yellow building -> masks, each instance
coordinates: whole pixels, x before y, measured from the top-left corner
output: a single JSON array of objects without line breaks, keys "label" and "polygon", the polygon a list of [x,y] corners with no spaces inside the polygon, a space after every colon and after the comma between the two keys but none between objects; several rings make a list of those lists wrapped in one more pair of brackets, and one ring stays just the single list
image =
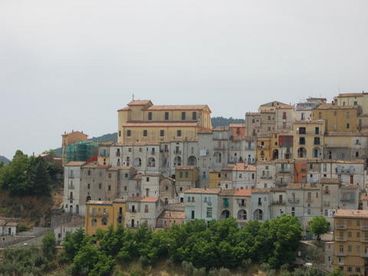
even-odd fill
[{"label": "yellow building", "polygon": [[90,201],[86,203],[85,229],[87,235],[95,235],[98,230],[106,230],[112,226],[115,230],[119,225],[124,226],[125,221],[126,209],[126,202],[120,199],[117,199],[113,201]]},{"label": "yellow building", "polygon": [[358,122],[359,110],[358,106],[343,106],[332,104],[322,104],[312,112],[312,120],[324,120],[325,124],[326,132],[347,132],[354,133],[358,131]]},{"label": "yellow building", "polygon": [[345,210],[339,209],[335,215],[334,220],[334,258],[333,263],[335,268],[341,269],[345,275],[367,275],[368,271],[368,210]]},{"label": "yellow building", "polygon": [[144,142],[165,142],[191,140],[197,140],[197,133],[201,130],[212,130],[211,117],[210,118],[211,110],[207,105],[155,105],[149,100],[133,100],[125,108],[118,110],[118,142],[122,144]]},{"label": "yellow building", "polygon": [[294,122],[293,127],[293,149],[294,159],[323,159],[323,147],[324,143],[325,123],[323,120],[316,120],[314,121],[298,121]]},{"label": "yellow building", "polygon": [[262,136],[257,138],[256,157],[257,160],[260,161],[270,161],[272,157],[272,147],[271,145],[273,140],[271,134],[267,136]]},{"label": "yellow building", "polygon": [[218,188],[220,186],[221,178],[221,172],[219,171],[210,171],[209,174],[209,178],[208,187],[211,188]]}]

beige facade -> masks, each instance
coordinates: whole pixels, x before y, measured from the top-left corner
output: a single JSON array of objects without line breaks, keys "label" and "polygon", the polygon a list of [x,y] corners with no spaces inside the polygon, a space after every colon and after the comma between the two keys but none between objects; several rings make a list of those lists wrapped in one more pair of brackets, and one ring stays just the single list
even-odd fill
[{"label": "beige facade", "polygon": [[333,104],[322,104],[314,110],[313,109],[312,118],[314,120],[325,120],[325,128],[327,133],[335,132],[344,133],[354,133],[358,132],[358,122],[359,108],[356,106],[340,106]]},{"label": "beige facade", "polygon": [[118,110],[118,121],[119,125],[118,142],[121,144],[143,142],[168,142],[173,141],[196,140],[198,131],[202,129],[212,130],[211,118],[210,115],[211,111],[207,105],[154,105],[150,100],[133,100],[125,108]]},{"label": "beige facade", "polygon": [[335,268],[341,269],[345,275],[367,275],[368,271],[367,259],[368,257],[368,211],[358,210],[338,210],[334,218],[335,231],[334,234],[334,258],[333,263]]},{"label": "beige facade", "polygon": [[294,159],[323,159],[323,148],[324,142],[325,124],[323,120],[316,121],[298,121],[293,124],[293,149]]}]

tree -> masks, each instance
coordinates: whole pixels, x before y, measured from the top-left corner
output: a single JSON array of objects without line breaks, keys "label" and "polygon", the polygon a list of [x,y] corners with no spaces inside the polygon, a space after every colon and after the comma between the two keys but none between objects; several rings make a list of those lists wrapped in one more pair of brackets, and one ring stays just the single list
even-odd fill
[{"label": "tree", "polygon": [[48,259],[48,260],[52,260],[56,254],[56,241],[54,233],[51,231],[49,231],[45,236],[42,241],[42,250],[44,257]]},{"label": "tree", "polygon": [[66,237],[63,243],[64,247],[64,255],[67,261],[72,261],[75,256],[78,252],[84,243],[85,243],[86,239],[85,233],[83,229],[79,229],[72,233],[67,233]]},{"label": "tree", "polygon": [[323,216],[318,216],[320,217],[315,217],[310,221],[309,226],[310,230],[313,234],[317,236],[317,240],[320,241],[321,238],[320,237],[321,235],[327,233],[329,230],[329,226],[330,226],[328,222]]},{"label": "tree", "polygon": [[112,258],[107,256],[100,251],[99,250],[96,245],[95,245],[90,242],[88,242],[82,246],[73,260],[72,271],[73,275],[109,275],[113,269],[114,263]]}]

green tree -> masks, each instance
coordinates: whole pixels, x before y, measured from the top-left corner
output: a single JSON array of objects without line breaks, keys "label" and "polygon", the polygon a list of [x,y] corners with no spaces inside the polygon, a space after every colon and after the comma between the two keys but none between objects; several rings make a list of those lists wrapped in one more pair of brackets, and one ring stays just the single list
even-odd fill
[{"label": "green tree", "polygon": [[72,233],[67,233],[66,237],[63,243],[64,249],[64,255],[66,260],[68,261],[72,261],[75,256],[86,241],[87,239],[85,233],[83,229],[79,229]]},{"label": "green tree", "polygon": [[309,226],[310,231],[315,235],[316,235],[318,241],[320,240],[320,236],[323,234],[327,233],[329,230],[329,224],[327,220],[322,216],[317,216],[319,217],[315,217],[310,221]]},{"label": "green tree", "polygon": [[35,158],[36,157],[31,157],[28,172],[28,176],[29,186],[33,188],[32,189],[29,193],[29,194],[40,195],[50,195],[51,189],[51,181],[49,173],[47,169],[47,163],[43,158],[39,157]]},{"label": "green tree", "polygon": [[113,268],[114,263],[112,258],[105,255],[105,254],[98,250],[97,246],[91,243],[92,242],[88,242],[82,246],[73,260],[72,271],[73,275],[109,275]]},{"label": "green tree", "polygon": [[43,256],[49,260],[51,260],[55,257],[56,253],[56,241],[54,233],[51,231],[49,231],[44,237],[42,241],[42,248]]}]

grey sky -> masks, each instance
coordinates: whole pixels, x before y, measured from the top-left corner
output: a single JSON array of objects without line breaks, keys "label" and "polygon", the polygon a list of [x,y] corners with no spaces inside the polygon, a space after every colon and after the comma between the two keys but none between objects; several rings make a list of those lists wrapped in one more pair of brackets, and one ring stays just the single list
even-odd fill
[{"label": "grey sky", "polygon": [[117,129],[116,109],[125,105],[130,99],[133,90],[137,98],[151,98],[156,104],[205,103],[210,104],[214,115],[242,117],[246,111],[255,110],[259,104],[276,99],[289,103],[311,96],[324,96],[330,98],[340,91],[358,92],[368,89],[368,0],[314,0],[247,1],[227,0],[130,0],[61,0],[0,0],[0,153],[10,158],[18,148],[30,153],[59,146],[64,130],[83,130],[92,136],[113,132]]}]

